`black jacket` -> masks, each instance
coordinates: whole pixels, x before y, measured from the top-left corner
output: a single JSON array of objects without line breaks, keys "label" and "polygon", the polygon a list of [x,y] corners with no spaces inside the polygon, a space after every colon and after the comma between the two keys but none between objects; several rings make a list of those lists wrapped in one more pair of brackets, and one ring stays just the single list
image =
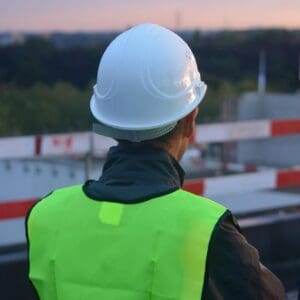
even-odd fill
[{"label": "black jacket", "polygon": [[[230,211],[226,211],[218,223],[213,233],[209,246],[204,287],[201,299],[212,300],[230,299],[245,300],[284,299],[284,289],[279,279],[260,263],[257,250],[249,244],[241,233],[238,225]],[[134,146],[123,144],[110,149],[107,160],[104,166],[102,175],[98,181],[88,181],[84,186],[84,191],[88,197],[97,200],[105,199],[108,201],[124,203],[138,203],[144,201],[151,201],[151,198],[166,194],[181,188],[184,178],[184,172],[176,160],[165,151],[157,148]]]}]

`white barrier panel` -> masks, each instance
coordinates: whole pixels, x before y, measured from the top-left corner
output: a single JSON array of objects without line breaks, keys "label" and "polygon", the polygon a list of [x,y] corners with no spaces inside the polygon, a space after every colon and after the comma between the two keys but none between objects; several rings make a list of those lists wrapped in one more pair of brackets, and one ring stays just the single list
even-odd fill
[{"label": "white barrier panel", "polygon": [[91,146],[90,137],[90,133],[71,133],[69,134],[48,135],[42,136],[41,155],[43,156],[78,155],[83,155],[89,153]]},{"label": "white barrier panel", "polygon": [[223,123],[208,125],[198,125],[196,130],[195,143],[207,143],[229,141],[240,140],[244,139],[257,138],[265,138],[271,136],[271,130],[270,121],[265,120],[261,121],[251,121],[247,122]]},{"label": "white barrier panel", "polygon": [[19,137],[1,138],[0,141],[0,159],[10,158],[14,158],[33,157],[35,154],[35,137],[33,136],[25,136],[23,137]]},{"label": "white barrier panel", "polygon": [[[245,193],[252,191],[265,190],[300,186],[300,167],[294,167],[296,168],[273,170],[263,170],[259,172],[235,175],[227,175],[218,177],[202,178],[186,180],[183,188],[193,193],[208,196],[223,194],[238,193]],[[300,196],[299,198],[299,205],[300,203]]]},{"label": "white barrier panel", "polygon": [[231,175],[209,178],[205,179],[205,184],[204,195],[209,197],[215,195],[219,194],[240,193],[251,191],[271,189],[275,189],[276,185],[277,172],[274,170],[270,170],[268,171],[263,171],[254,173],[235,175]]}]

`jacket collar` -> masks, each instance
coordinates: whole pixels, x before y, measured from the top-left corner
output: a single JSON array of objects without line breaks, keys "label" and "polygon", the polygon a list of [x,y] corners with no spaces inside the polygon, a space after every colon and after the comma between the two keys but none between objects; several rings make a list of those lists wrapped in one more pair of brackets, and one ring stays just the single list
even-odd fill
[{"label": "jacket collar", "polygon": [[135,203],[140,202],[169,193],[181,188],[185,175],[183,170],[175,159],[166,151],[160,148],[123,144],[110,148],[107,160],[104,165],[102,175],[98,181],[87,181],[83,188],[87,196],[93,199],[125,203]]}]

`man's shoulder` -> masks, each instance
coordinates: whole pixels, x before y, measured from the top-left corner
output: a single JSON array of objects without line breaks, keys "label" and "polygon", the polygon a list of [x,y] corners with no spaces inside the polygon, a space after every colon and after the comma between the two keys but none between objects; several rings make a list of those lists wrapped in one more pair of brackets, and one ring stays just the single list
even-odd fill
[{"label": "man's shoulder", "polygon": [[190,201],[188,202],[195,207],[199,207],[199,208],[204,206],[208,208],[209,209],[211,209],[219,211],[221,213],[223,212],[224,214],[227,210],[228,209],[221,204],[215,201],[205,197],[198,195],[192,193],[182,189],[181,189],[179,190],[178,191],[178,196],[186,201]]},{"label": "man's shoulder", "polygon": [[32,214],[32,211],[37,211],[41,212],[43,210],[54,210],[55,208],[60,206],[65,202],[69,201],[69,199],[71,199],[73,194],[80,192],[82,189],[82,185],[72,185],[74,186],[69,186],[57,189],[54,190],[49,193],[37,201],[28,214]]},{"label": "man's shoulder", "polygon": [[76,193],[80,192],[82,189],[82,185],[71,185],[73,186],[68,186],[56,189],[52,191],[45,196],[41,198],[39,202],[44,202],[47,200],[48,200],[59,197],[66,196]]}]

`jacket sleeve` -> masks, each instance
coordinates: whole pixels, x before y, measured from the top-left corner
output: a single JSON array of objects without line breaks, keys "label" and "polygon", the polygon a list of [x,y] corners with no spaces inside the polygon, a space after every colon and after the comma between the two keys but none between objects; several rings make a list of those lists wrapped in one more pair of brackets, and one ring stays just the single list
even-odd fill
[{"label": "jacket sleeve", "polygon": [[240,231],[237,223],[231,213],[227,211],[216,227],[210,242],[208,253],[206,269],[206,273],[202,298],[206,300],[224,300],[235,299],[252,300],[256,299],[259,300],[270,299],[277,300],[285,299],[285,295],[283,286],[281,282],[273,273],[260,263],[258,251],[251,245],[247,241]]}]

